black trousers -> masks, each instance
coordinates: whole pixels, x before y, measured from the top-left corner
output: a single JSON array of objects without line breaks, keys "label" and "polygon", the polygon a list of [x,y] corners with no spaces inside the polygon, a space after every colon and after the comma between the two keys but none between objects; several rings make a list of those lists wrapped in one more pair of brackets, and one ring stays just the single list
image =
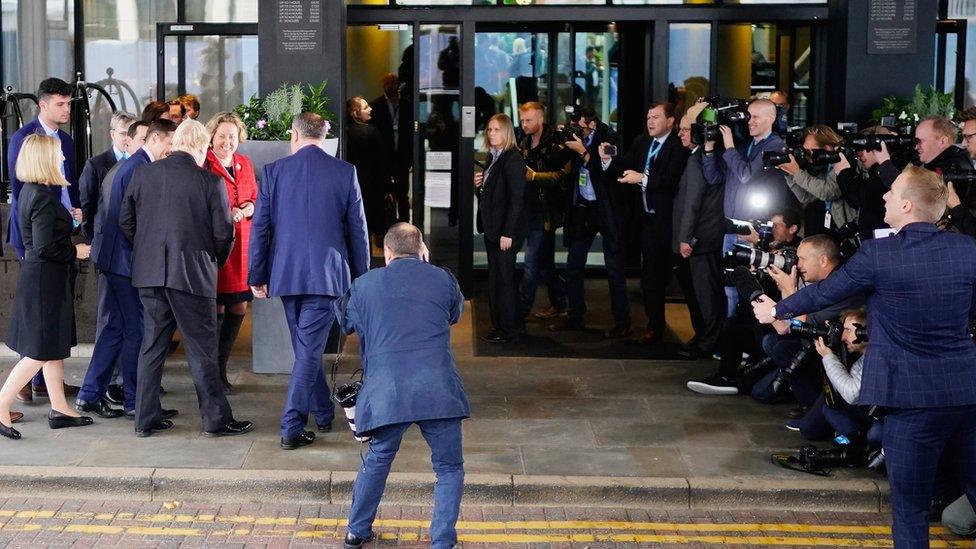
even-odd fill
[{"label": "black trousers", "polygon": [[654,331],[659,338],[665,333],[667,326],[665,315],[665,300],[666,290],[672,274],[671,267],[672,258],[670,220],[661,218],[656,213],[643,213],[641,220],[641,246],[642,256],[641,287],[647,319],[647,329]]},{"label": "black trousers", "polygon": [[687,259],[675,255],[676,266],[676,274],[687,301],[695,334],[693,341],[698,348],[707,353],[713,353],[718,345],[727,306],[722,277],[721,252],[694,254]]},{"label": "black trousers", "polygon": [[584,285],[584,279],[587,257],[597,233],[602,234],[603,254],[610,293],[611,309],[616,326],[630,328],[631,321],[626,283],[625,260],[622,244],[605,228],[614,221],[605,219],[601,214],[596,203],[574,206],[570,216],[575,228],[572,236],[565,236],[564,241],[568,250],[566,287],[567,293],[568,315],[570,321],[582,323],[586,312]]},{"label": "black trousers", "polygon": [[135,427],[140,430],[151,429],[161,418],[161,407],[159,393],[163,368],[169,345],[175,330],[179,328],[188,359],[188,364],[197,395],[204,431],[217,431],[232,419],[231,408],[224,394],[218,371],[217,358],[217,335],[215,298],[202,297],[171,289],[155,287],[139,289],[139,297],[143,307],[144,335],[138,363],[135,415]]},{"label": "black trousers", "polygon": [[500,250],[499,243],[485,239],[489,276],[489,303],[493,328],[507,338],[517,338],[522,319],[518,318],[517,305],[517,286],[515,277],[516,257],[522,242],[516,240],[509,249],[505,251]]}]

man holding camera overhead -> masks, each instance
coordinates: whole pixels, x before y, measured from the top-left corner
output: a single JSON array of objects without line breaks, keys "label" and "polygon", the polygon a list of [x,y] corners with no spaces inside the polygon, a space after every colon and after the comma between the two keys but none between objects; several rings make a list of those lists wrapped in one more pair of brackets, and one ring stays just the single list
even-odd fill
[{"label": "man holding camera overhead", "polygon": [[671,260],[672,218],[674,198],[690,152],[682,143],[675,128],[675,111],[672,103],[658,102],[649,106],[646,117],[646,134],[637,137],[623,156],[611,157],[602,144],[600,150],[601,166],[606,174],[624,184],[639,185],[641,192],[641,240],[642,262],[641,284],[647,324],[640,342],[653,345],[660,342],[667,327],[665,316],[665,293],[671,274]]},{"label": "man holding camera overhead", "polygon": [[[719,156],[714,139],[705,142],[702,164],[706,179],[711,184],[725,183],[724,209],[726,217],[737,219],[753,219],[789,205],[788,193],[782,173],[774,170],[763,170],[763,153],[767,151],[782,151],[785,145],[783,139],[772,131],[777,118],[776,105],[767,99],[757,99],[748,105],[748,132],[751,140],[736,147],[731,127],[723,124],[719,126],[721,140],[725,149]],[[734,312],[738,297],[734,288],[726,286],[726,293],[729,303],[729,317]],[[737,239],[736,235],[730,234],[725,237],[723,252],[730,251]]]},{"label": "man holding camera overhead", "polygon": [[953,464],[971,503],[976,503],[976,349],[969,328],[976,285],[976,243],[971,237],[940,231],[935,224],[945,212],[947,187],[935,173],[911,166],[904,170],[885,195],[885,221],[899,232],[886,238],[869,240],[833,275],[775,304],[762,295],[753,306],[757,319],[764,323],[788,319],[822,308],[858,293],[867,293],[870,351],[865,358],[859,404],[884,406],[887,410],[883,439],[890,485],[895,547],[929,547],[928,516],[937,468],[941,459]]}]

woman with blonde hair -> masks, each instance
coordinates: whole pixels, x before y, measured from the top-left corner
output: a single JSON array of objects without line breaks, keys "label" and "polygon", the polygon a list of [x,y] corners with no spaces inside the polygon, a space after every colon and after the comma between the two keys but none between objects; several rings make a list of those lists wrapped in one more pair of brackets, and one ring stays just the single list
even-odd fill
[{"label": "woman with blonde hair", "polygon": [[523,202],[526,183],[526,165],[517,147],[512,120],[506,114],[496,114],[489,119],[485,132],[485,145],[489,153],[489,163],[483,172],[475,175],[474,182],[478,199],[477,228],[484,236],[488,262],[489,278],[489,301],[493,330],[481,339],[490,343],[513,343],[518,341],[522,327],[522,321],[518,317],[516,303],[517,290],[515,278],[516,257],[525,233],[523,210]]},{"label": "woman with blonde hair", "polygon": [[48,422],[51,429],[91,425],[92,417],[80,416],[66,401],[63,382],[63,360],[69,356],[71,347],[76,345],[71,274],[76,259],[87,259],[91,248],[84,244],[72,245],[71,238],[73,227],[71,215],[60,202],[61,187],[69,185],[60,169],[63,159],[59,142],[53,137],[38,134],[27,137],[16,161],[16,176],[25,184],[20,193],[18,204],[19,224],[25,247],[6,344],[23,358],[14,366],[0,390],[0,435],[13,439],[21,438],[20,433],[11,426],[10,407],[17,393],[38,371],[42,369],[51,404]]},{"label": "woman with blonde hair", "polygon": [[220,112],[207,122],[206,127],[210,136],[210,145],[204,167],[220,177],[226,186],[230,209],[235,228],[235,243],[228,260],[218,272],[217,293],[218,343],[218,363],[220,377],[225,393],[230,393],[232,388],[227,375],[227,366],[231,352],[246,314],[247,305],[254,297],[247,283],[249,242],[251,223],[258,192],[256,179],[252,163],[246,156],[237,152],[240,142],[246,139],[246,129],[240,118],[233,112]]}]

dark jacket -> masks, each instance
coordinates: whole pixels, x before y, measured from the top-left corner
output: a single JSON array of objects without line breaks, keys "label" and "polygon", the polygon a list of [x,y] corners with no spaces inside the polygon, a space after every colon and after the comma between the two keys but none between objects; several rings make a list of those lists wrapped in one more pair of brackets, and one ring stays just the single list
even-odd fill
[{"label": "dark jacket", "polygon": [[263,170],[250,238],[248,283],[253,286],[267,285],[271,296],[302,295],[320,295],[340,297],[347,291],[352,281],[369,270],[370,250],[362,199],[353,166],[330,155],[316,145],[306,145],[291,155],[266,165]]},{"label": "dark jacket", "polygon": [[[11,191],[11,202],[9,224],[7,236],[9,244],[14,248],[20,258],[24,255],[24,248],[19,228],[17,203],[22,184],[16,177],[16,161],[25,138],[32,134],[44,134],[45,130],[36,118],[23,126],[10,137],[7,152],[7,164]],[[63,168],[65,177],[69,183],[67,191],[72,207],[80,207],[80,201],[76,174],[74,148],[74,144],[69,134],[59,129],[57,133],[60,141],[62,153],[64,157]]]},{"label": "dark jacket", "polygon": [[[784,174],[778,169],[764,169],[762,157],[765,151],[782,151],[786,145],[783,139],[773,133],[750,148],[750,142],[743,143],[732,149],[726,149],[720,156],[717,151],[703,156],[702,163],[706,179],[714,185],[724,180],[725,189],[724,209],[726,216],[735,219],[769,218],[772,213],[782,208],[790,206],[796,207],[797,201],[787,187]],[[750,203],[750,198],[755,191],[766,195],[768,207],[758,208]]]},{"label": "dark jacket", "polygon": [[725,217],[723,211],[724,188],[722,184],[712,185],[705,180],[701,164],[702,149],[700,148],[689,156],[686,167],[681,179],[674,205],[673,223],[674,231],[672,246],[674,252],[679,253],[681,242],[691,244],[694,254],[722,252],[725,229]]},{"label": "dark jacket", "polygon": [[[602,222],[600,229],[611,242],[620,242],[621,222],[628,212],[627,195],[633,196],[632,189],[620,184],[603,172],[599,151],[600,144],[605,142],[620,147],[618,134],[603,122],[598,122],[588,149],[590,159],[586,167],[589,172]],[[580,206],[581,198],[577,185],[582,159],[577,156],[574,160],[574,170],[570,178],[571,183],[568,200],[569,207],[564,234],[564,241],[569,241],[586,233],[586,222],[588,218],[584,209]]]},{"label": "dark jacket", "polygon": [[107,151],[92,157],[86,163],[79,178],[80,202],[84,217],[82,227],[83,233],[87,242],[92,243],[94,236],[94,226],[101,194],[100,187],[107,173],[118,161],[114,151],[114,147],[110,147]]},{"label": "dark jacket", "polygon": [[[389,108],[385,95],[381,95],[369,103],[372,110],[370,124],[378,130],[391,156],[395,153],[397,136],[394,130],[394,120]],[[397,97],[394,101],[397,105],[398,114],[399,112],[400,97]],[[397,132],[402,131],[402,126],[397,126]]]},{"label": "dark jacket", "polygon": [[381,236],[385,234],[387,228],[384,218],[384,201],[386,196],[393,193],[392,176],[394,167],[392,150],[377,128],[368,124],[362,124],[349,120],[346,127],[346,161],[354,165],[364,205],[364,209],[370,231]]},{"label": "dark jacket", "polygon": [[517,148],[512,148],[501,153],[498,158],[486,168],[487,175],[482,185],[477,191],[478,198],[477,229],[483,234],[486,241],[497,243],[503,235],[516,241],[524,237],[525,227],[524,215],[525,163]]},{"label": "dark jacket", "polygon": [[[690,151],[682,145],[676,131],[672,131],[667,137],[650,166],[645,193],[647,204],[656,214],[655,221],[661,230],[666,232],[666,238],[670,240],[674,198],[678,189],[678,185],[684,171]],[[649,135],[644,134],[637,137],[624,155],[616,157],[607,168],[607,176],[616,179],[627,169],[640,173],[644,172],[647,156],[653,141]],[[643,212],[643,203],[638,205]]]},{"label": "dark jacket", "polygon": [[226,188],[219,176],[199,167],[189,153],[176,151],[166,158],[137,168],[122,201],[119,224],[125,237],[133,244],[132,269],[132,286],[139,288],[163,287],[203,297],[216,298],[217,268],[227,260],[234,242],[234,231]]},{"label": "dark jacket", "polygon": [[837,182],[844,198],[850,206],[858,210],[857,221],[861,241],[873,238],[875,229],[887,228],[888,224],[884,222],[885,211],[883,196],[890,188],[895,179],[900,172],[891,161],[887,161],[882,164],[871,167],[866,174],[854,167],[843,170],[837,174]]},{"label": "dark jacket", "polygon": [[527,167],[534,171],[533,179],[527,181],[525,196],[526,215],[542,217],[546,231],[554,231],[565,223],[568,190],[572,187],[570,178],[574,170],[573,159],[574,153],[554,141],[554,130],[545,126],[538,147],[531,148],[531,137],[525,136],[518,145]]},{"label": "dark jacket", "polygon": [[775,305],[777,319],[787,319],[821,309],[857,293],[866,293],[867,299],[869,352],[865,356],[859,404],[903,408],[922,408],[976,405],[976,348],[969,331],[976,279],[976,242],[971,237],[939,231],[933,223],[908,224],[891,237],[868,240],[844,265],[821,282],[806,287]]},{"label": "dark jacket", "polygon": [[[929,163],[924,164],[924,168],[935,172],[940,175],[954,173],[970,173],[974,171],[972,161],[965,149],[952,145],[941,153]],[[955,184],[954,186],[963,204],[967,206],[970,210],[976,210],[976,189],[966,186]]]},{"label": "dark jacket", "polygon": [[[107,191],[108,198],[99,214],[100,221],[96,224],[91,257],[99,270],[126,277],[132,277],[132,242],[122,233],[119,222],[123,199],[137,169],[152,162],[144,149],[140,149],[120,164],[113,178],[103,183],[104,191]],[[102,191],[103,196],[107,193]]]},{"label": "dark jacket", "polygon": [[470,415],[468,400],[451,351],[451,325],[456,324],[461,316],[464,300],[456,281],[446,270],[414,258],[403,258],[392,261],[387,267],[372,270],[353,282],[344,310],[339,299],[336,303],[338,323],[346,333],[356,332],[359,337],[364,380],[356,402],[356,428],[360,434],[391,424],[437,419],[464,418]]}]

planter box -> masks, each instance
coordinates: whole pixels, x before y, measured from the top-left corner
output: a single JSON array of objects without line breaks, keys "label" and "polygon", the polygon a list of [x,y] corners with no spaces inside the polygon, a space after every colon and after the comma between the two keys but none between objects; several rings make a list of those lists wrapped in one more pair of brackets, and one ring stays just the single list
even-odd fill
[{"label": "planter box", "polygon": [[[283,306],[279,298],[255,299],[252,303],[251,312],[252,334],[252,371],[256,373],[274,373],[291,374],[294,362],[294,354],[290,334],[284,314]],[[243,141],[239,147],[239,152],[249,157],[253,163],[256,175],[260,178],[265,165],[291,154],[289,141]],[[338,139],[327,139],[324,149],[335,157],[338,147]]]}]

